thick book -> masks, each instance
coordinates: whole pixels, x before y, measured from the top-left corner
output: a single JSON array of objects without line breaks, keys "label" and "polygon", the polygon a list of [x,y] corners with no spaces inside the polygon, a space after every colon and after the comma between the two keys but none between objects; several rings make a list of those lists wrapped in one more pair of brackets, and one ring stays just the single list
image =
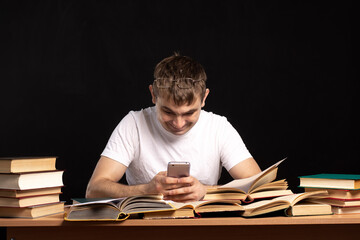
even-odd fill
[{"label": "thick book", "polygon": [[285,214],[288,216],[303,216],[322,215],[329,215],[333,214],[331,206],[332,205],[320,203],[316,203],[311,201],[305,201],[296,204],[286,209]]},{"label": "thick book", "polygon": [[57,186],[59,187],[42,188],[25,190],[7,189],[0,189],[0,197],[18,198],[27,197],[44,195],[55,194],[60,194],[62,186]]},{"label": "thick book", "polygon": [[0,207],[0,217],[22,218],[36,218],[57,214],[64,213],[64,203],[62,202],[59,202],[55,203],[42,205],[38,205],[29,207]]},{"label": "thick book", "polygon": [[49,195],[45,195],[35,196],[16,198],[0,197],[0,207],[27,207],[37,205],[41,205],[45,204],[58,202],[60,201],[59,194],[51,194]]},{"label": "thick book", "polygon": [[344,207],[332,206],[332,212],[337,215],[340,214],[338,215],[345,214],[359,214],[360,212],[360,207]]},{"label": "thick book", "polygon": [[152,212],[148,212],[143,214],[143,218],[146,219],[184,219],[193,218],[197,217],[192,207],[183,207],[181,208],[168,211]]},{"label": "thick book", "polygon": [[286,159],[280,161],[261,172],[249,178],[241,179],[234,180],[224,185],[208,189],[206,194],[204,200],[234,199],[238,199],[247,203],[251,202],[255,199],[268,198],[292,194],[294,193],[288,189],[288,185],[285,179],[281,180],[274,181],[277,176],[278,165]]},{"label": "thick book", "polygon": [[87,201],[83,203],[73,204],[65,215],[64,219],[68,221],[121,221],[125,220],[132,215],[140,214],[148,212],[165,211],[176,209],[172,205],[167,202],[163,200],[161,195],[138,195],[140,196],[135,196],[123,198],[102,200],[94,201]]},{"label": "thick book", "polygon": [[315,202],[327,204],[334,206],[343,207],[360,207],[360,200],[342,200],[327,198],[323,198],[325,199],[319,199],[315,201]]},{"label": "thick book", "polygon": [[145,213],[144,216],[145,219],[163,219],[170,218],[168,219],[175,218],[189,218],[200,217],[205,214],[216,213],[239,212],[243,211],[244,207],[241,204],[241,200],[211,200],[209,201],[203,200],[198,201],[183,203],[179,202],[167,201],[175,208],[172,210],[160,212],[153,212]]},{"label": "thick book", "polygon": [[30,172],[45,171],[49,171],[56,170],[56,157],[49,156],[47,157],[1,157],[0,160],[0,173],[15,173]]},{"label": "thick book", "polygon": [[[241,216],[247,217],[251,217],[265,214],[281,210],[288,211],[287,209],[291,208],[300,202],[306,199],[310,200],[327,197],[326,191],[320,191],[318,192],[300,193],[274,198],[270,200],[263,200],[251,203],[247,205],[244,205],[244,211]],[[305,215],[311,215],[310,213]]]},{"label": "thick book", "polygon": [[63,186],[63,182],[62,177],[64,171],[57,170],[55,171],[40,172],[22,173],[18,173],[0,174],[0,189],[7,189],[24,190],[42,188],[54,187],[59,186]]},{"label": "thick book", "polygon": [[360,190],[356,190],[340,189],[336,189],[318,188],[304,188],[305,192],[318,191],[322,190],[323,191],[327,191],[329,196],[328,198],[336,199],[341,200],[360,200]]},{"label": "thick book", "polygon": [[306,187],[311,188],[309,187],[320,188],[346,189],[353,190],[360,189],[360,175],[350,174],[317,174],[313,175],[301,176],[299,177],[300,181],[300,187]]}]

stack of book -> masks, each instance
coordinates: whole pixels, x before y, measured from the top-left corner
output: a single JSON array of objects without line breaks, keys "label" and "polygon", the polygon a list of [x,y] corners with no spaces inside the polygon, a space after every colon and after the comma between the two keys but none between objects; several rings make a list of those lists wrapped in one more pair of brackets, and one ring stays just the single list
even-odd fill
[{"label": "stack of book", "polygon": [[311,200],[323,198],[328,195],[326,191],[316,191],[309,193],[293,193],[288,187],[288,185],[285,179],[280,180],[276,180],[277,172],[279,164],[286,159],[283,159],[262,172],[256,175],[246,179],[233,180],[232,182],[215,188],[216,189],[209,189],[204,199],[209,200],[239,199],[242,203],[243,211],[240,215],[246,217],[258,216],[264,214],[273,213],[278,211],[283,212],[288,216],[321,215],[325,215],[332,214],[331,208],[328,204],[310,203]]},{"label": "stack of book", "polygon": [[300,176],[300,187],[304,188],[306,192],[311,192],[321,190],[326,190],[328,193],[328,197],[321,199],[316,200],[316,202],[321,203],[329,204],[332,206],[332,210],[334,214],[343,214],[360,213],[360,175],[348,174],[315,174],[317,175]]},{"label": "stack of book", "polygon": [[64,203],[60,201],[61,190],[63,183],[62,179],[63,171],[57,170],[55,166],[56,162],[56,157],[18,157],[6,158],[2,157],[0,160],[0,217],[10,217],[35,218],[54,214],[64,212]]}]

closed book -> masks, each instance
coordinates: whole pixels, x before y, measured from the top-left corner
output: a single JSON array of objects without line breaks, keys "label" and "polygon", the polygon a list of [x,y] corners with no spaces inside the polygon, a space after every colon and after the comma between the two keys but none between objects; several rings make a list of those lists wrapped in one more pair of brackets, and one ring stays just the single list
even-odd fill
[{"label": "closed book", "polygon": [[346,207],[332,206],[332,212],[335,214],[359,214],[360,212],[360,207]]},{"label": "closed book", "polygon": [[329,215],[333,214],[332,210],[331,205],[327,204],[310,202],[309,201],[305,201],[296,204],[288,208],[287,208],[285,212],[287,216],[303,216],[322,215]]},{"label": "closed book", "polygon": [[52,157],[50,156],[48,157],[1,157],[0,160],[0,173],[13,173],[30,172],[45,171],[49,171],[56,170],[56,157]]},{"label": "closed book", "polygon": [[348,174],[317,174],[315,175],[301,176],[299,177],[300,181],[300,187],[308,187],[323,188],[344,189],[349,189],[351,190],[360,189],[360,175]]},{"label": "closed book", "polygon": [[360,200],[347,200],[347,201],[335,199],[323,198],[325,199],[320,199],[316,200],[316,202],[321,203],[328,204],[333,206],[346,207],[360,207]]},{"label": "closed book", "polygon": [[329,198],[331,198],[341,200],[360,200],[360,190],[356,190],[340,189],[336,189],[318,188],[304,188],[305,192],[309,192],[314,191],[324,190],[328,192]]},{"label": "closed book", "polygon": [[64,203],[62,202],[59,202],[55,203],[42,205],[38,205],[29,207],[0,207],[0,217],[22,218],[37,218],[51,215],[55,214],[64,213]]},{"label": "closed book", "polygon": [[23,190],[41,188],[54,187],[59,186],[63,186],[62,176],[64,171],[57,170],[59,171],[38,172],[30,173],[20,173],[0,174],[0,189],[10,189]]},{"label": "closed book", "polygon": [[17,198],[0,197],[0,207],[26,207],[45,204],[58,202],[60,201],[59,194],[52,194],[50,195],[44,195],[27,197]]},{"label": "closed book", "polygon": [[17,198],[26,197],[43,195],[56,194],[60,194],[62,186],[57,186],[59,187],[41,188],[25,190],[7,189],[0,189],[0,197],[4,197]]}]

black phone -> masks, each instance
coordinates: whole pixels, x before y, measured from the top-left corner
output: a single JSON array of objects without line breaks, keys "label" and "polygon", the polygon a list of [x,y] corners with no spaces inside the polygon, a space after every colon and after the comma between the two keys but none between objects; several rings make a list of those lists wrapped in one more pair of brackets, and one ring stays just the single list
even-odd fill
[{"label": "black phone", "polygon": [[188,162],[169,162],[168,165],[167,172],[167,176],[169,177],[173,177],[177,178],[186,177],[190,176],[190,163]]}]

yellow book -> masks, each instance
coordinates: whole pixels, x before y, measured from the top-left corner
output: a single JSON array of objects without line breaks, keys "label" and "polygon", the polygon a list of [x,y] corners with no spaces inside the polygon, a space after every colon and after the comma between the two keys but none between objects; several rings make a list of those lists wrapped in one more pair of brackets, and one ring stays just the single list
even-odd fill
[{"label": "yellow book", "polygon": [[50,157],[1,157],[0,160],[0,173],[19,173],[28,172],[49,171],[56,170],[55,163],[56,165],[56,157],[54,157],[48,156]]},{"label": "yellow book", "polygon": [[7,189],[0,189],[0,197],[17,198],[29,197],[43,195],[56,194],[60,194],[61,192],[61,186],[58,187],[42,188],[41,188],[25,190]]},{"label": "yellow book", "polygon": [[48,194],[50,195],[30,196],[28,197],[16,198],[0,197],[0,207],[26,207],[43,204],[53,203],[58,202],[60,201],[59,194]]},{"label": "yellow book", "polygon": [[240,212],[244,210],[244,208],[241,204],[241,200],[213,200],[207,201],[201,200],[203,201],[196,201],[184,203],[169,201],[167,202],[175,208],[172,211],[154,212],[145,213],[144,216],[145,219],[154,219],[175,218],[189,218],[200,217],[204,214],[222,213],[233,212]]},{"label": "yellow book", "polygon": [[295,204],[288,208],[287,208],[285,212],[287,216],[303,216],[322,215],[329,215],[333,214],[332,208],[330,204],[325,204],[317,203],[309,201],[303,201],[305,202],[300,202]]},{"label": "yellow book", "polygon": [[[281,210],[285,210],[288,215],[292,215],[291,211],[294,206],[304,200],[312,200],[327,197],[327,191],[320,191],[316,192],[300,193],[274,198],[270,200],[264,200],[248,204],[249,205],[244,205],[244,211],[242,216],[247,217],[251,217],[260,215],[277,211]],[[307,215],[315,215],[315,213],[311,214],[309,211]]]},{"label": "yellow book", "polygon": [[305,192],[318,191],[322,190],[323,191],[327,191],[329,196],[327,197],[340,200],[345,200],[343,201],[350,200],[360,200],[360,190],[356,190],[340,189],[336,189],[318,188],[304,188]]},{"label": "yellow book", "polygon": [[73,204],[65,215],[64,219],[68,221],[121,221],[125,220],[132,215],[149,212],[166,211],[173,210],[176,208],[167,202],[163,200],[161,195],[139,195],[137,196],[127,197],[125,198],[111,199],[92,201],[88,201],[83,203]]},{"label": "yellow book", "polygon": [[0,189],[5,189],[24,190],[55,187],[63,186],[63,179],[62,179],[64,171],[58,170],[53,171],[32,172],[20,173],[4,173],[0,174]]},{"label": "yellow book", "polygon": [[234,199],[238,199],[248,203],[253,201],[255,199],[268,198],[287,195],[294,194],[291,190],[287,189],[288,185],[284,179],[275,181],[277,175],[278,165],[286,159],[283,159],[260,173],[248,178],[234,180],[224,185],[208,189],[206,194],[204,200]]},{"label": "yellow book", "polygon": [[62,202],[56,202],[58,203],[53,203],[49,204],[39,205],[28,207],[0,207],[0,217],[22,218],[37,218],[51,215],[56,214],[63,213],[64,211],[64,203]]}]

